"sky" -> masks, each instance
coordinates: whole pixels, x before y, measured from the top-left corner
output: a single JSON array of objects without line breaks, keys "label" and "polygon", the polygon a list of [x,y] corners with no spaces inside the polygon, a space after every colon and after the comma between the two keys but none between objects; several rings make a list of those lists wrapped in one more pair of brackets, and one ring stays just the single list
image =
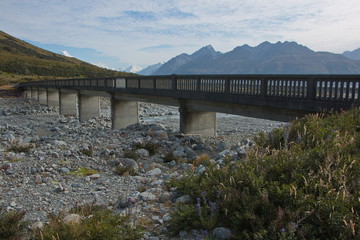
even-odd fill
[{"label": "sky", "polygon": [[72,56],[91,63],[101,63],[116,69],[125,68],[131,65],[138,65],[143,67],[160,62],[164,62],[181,53],[192,53],[204,46],[211,45],[218,51],[226,52],[245,44],[256,46],[262,42],[295,41],[315,51],[325,51],[339,53],[360,48],[360,0],[209,0],[0,0],[0,30],[40,47],[55,52],[65,51]]}]

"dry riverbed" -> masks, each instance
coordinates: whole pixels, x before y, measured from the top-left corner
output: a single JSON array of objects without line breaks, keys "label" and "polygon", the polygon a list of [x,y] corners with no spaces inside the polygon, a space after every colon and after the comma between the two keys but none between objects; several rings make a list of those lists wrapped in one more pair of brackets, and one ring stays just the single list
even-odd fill
[{"label": "dry riverbed", "polygon": [[[0,98],[0,207],[5,210],[26,210],[25,218],[30,221],[32,227],[46,223],[48,214],[72,208],[77,204],[95,203],[104,205],[118,213],[131,213],[132,218],[151,223],[143,239],[170,239],[166,234],[166,223],[170,218],[170,211],[175,203],[189,201],[188,196],[180,196],[175,189],[167,189],[163,186],[168,179],[181,177],[187,170],[199,174],[207,169],[203,166],[194,166],[191,162],[204,152],[210,156],[212,162],[220,166],[225,157],[231,157],[236,161],[241,159],[252,144],[251,137],[257,132],[270,130],[282,124],[278,122],[222,114],[218,114],[218,137],[185,136],[178,133],[179,119],[177,108],[142,103],[140,110],[141,122],[120,130],[111,130],[111,122],[109,116],[109,102],[104,100],[101,104],[101,117],[80,123],[76,118],[59,116],[58,109],[44,106],[24,98]],[[113,171],[120,166],[130,166],[137,176],[126,174],[119,176]],[[157,152],[152,155],[144,146],[148,143],[158,145]],[[165,157],[170,151],[180,161],[164,161]],[[137,155],[137,161],[124,155],[131,150]],[[186,233],[181,235],[192,238],[194,233]],[[129,205],[129,197],[133,202]],[[134,146],[140,146],[136,151]]]}]

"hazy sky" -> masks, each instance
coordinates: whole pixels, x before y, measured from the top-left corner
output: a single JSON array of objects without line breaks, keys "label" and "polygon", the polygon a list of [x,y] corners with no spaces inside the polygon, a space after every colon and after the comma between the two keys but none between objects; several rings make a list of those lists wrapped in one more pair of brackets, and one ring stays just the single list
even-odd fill
[{"label": "hazy sky", "polygon": [[264,41],[276,42],[281,41],[295,41],[316,51],[328,51],[340,53],[346,50],[353,50],[360,47],[360,0],[354,0],[169,0],[0,0],[0,29],[14,36],[55,52],[63,50],[80,59],[95,63],[102,62],[111,67],[125,67],[132,64],[144,66],[167,60],[174,56],[184,52],[191,53],[206,45],[210,44],[217,50],[223,52],[230,51],[237,46],[245,44],[255,46]]}]

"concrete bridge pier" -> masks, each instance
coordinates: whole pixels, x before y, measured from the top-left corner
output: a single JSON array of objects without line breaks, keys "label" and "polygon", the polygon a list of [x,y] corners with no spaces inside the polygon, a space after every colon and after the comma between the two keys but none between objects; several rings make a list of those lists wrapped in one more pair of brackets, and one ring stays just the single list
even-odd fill
[{"label": "concrete bridge pier", "polygon": [[139,122],[138,103],[137,101],[133,101],[121,100],[117,99],[113,96],[111,99],[111,111],[112,125],[112,129],[118,129],[125,128],[128,126]]},{"label": "concrete bridge pier", "polygon": [[59,107],[59,100],[60,102],[59,95],[59,90],[57,89],[47,89],[47,106],[49,107],[51,106],[55,107]]},{"label": "concrete bridge pier", "polygon": [[216,116],[216,112],[209,112],[193,110],[188,108],[185,104],[181,104],[179,109],[180,115],[180,132],[187,134],[198,134],[204,136],[216,136],[217,132]]},{"label": "concrete bridge pier", "polygon": [[40,104],[47,105],[47,90],[44,88],[39,88],[38,91],[38,100]]},{"label": "concrete bridge pier", "polygon": [[31,98],[31,88],[26,88],[25,94],[26,92],[26,98]]},{"label": "concrete bridge pier", "polygon": [[38,101],[38,89],[36,88],[31,88],[31,99]]},{"label": "concrete bridge pier", "polygon": [[69,115],[78,117],[78,109],[77,105],[78,97],[78,93],[75,89],[75,91],[61,89],[61,90],[59,93],[60,115],[69,116]]},{"label": "concrete bridge pier", "polygon": [[101,116],[100,115],[100,98],[97,96],[91,96],[79,94],[78,96],[80,97],[78,98],[79,104],[79,120],[82,121],[86,121],[92,118]]}]

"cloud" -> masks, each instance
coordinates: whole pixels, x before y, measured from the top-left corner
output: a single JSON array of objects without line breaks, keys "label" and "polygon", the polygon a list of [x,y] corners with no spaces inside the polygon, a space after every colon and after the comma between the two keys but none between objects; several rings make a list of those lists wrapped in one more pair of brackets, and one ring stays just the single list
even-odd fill
[{"label": "cloud", "polygon": [[162,45],[152,46],[151,46],[139,49],[139,51],[152,52],[159,51],[157,50],[164,49],[169,49],[174,48],[174,46],[169,44],[160,44]]},{"label": "cloud", "polygon": [[0,0],[2,30],[23,39],[29,39],[45,44],[56,44],[69,47],[94,49],[105,56],[117,59],[116,63],[145,65],[167,60],[175,55],[185,52],[190,53],[205,45],[212,44],[216,50],[224,52],[243,44],[256,45],[265,40],[273,42],[289,40],[298,42],[315,50],[338,51],[351,50],[359,47],[360,31],[360,2],[356,0],[339,1],[319,0],[275,0],[271,1],[255,0],[219,0],[215,1],[201,0],[130,0],[126,1],[110,0],[79,0],[75,1],[71,0]]}]

